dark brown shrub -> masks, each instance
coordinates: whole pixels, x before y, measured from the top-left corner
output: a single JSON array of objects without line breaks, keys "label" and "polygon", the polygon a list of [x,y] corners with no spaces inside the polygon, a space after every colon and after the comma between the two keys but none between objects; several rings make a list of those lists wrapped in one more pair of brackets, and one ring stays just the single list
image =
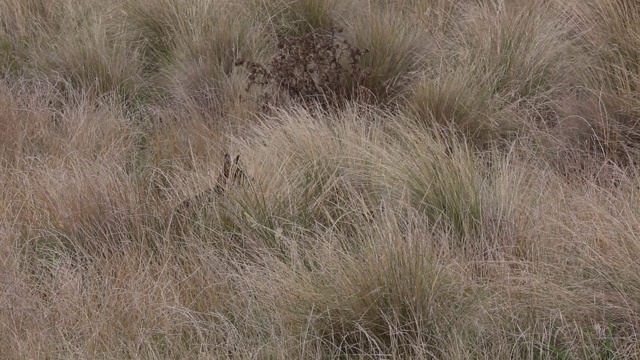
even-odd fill
[{"label": "dark brown shrub", "polygon": [[262,89],[260,100],[265,107],[273,105],[280,105],[288,99],[309,106],[320,106],[324,109],[343,105],[345,101],[352,100],[361,95],[361,85],[370,75],[370,70],[361,68],[360,63],[361,56],[369,50],[358,49],[336,35],[343,30],[333,27],[329,33],[323,34],[318,31],[312,32],[299,36],[282,38],[278,43],[277,52],[267,65],[251,61],[239,60],[236,65],[245,67],[249,71],[247,91],[257,85]]}]

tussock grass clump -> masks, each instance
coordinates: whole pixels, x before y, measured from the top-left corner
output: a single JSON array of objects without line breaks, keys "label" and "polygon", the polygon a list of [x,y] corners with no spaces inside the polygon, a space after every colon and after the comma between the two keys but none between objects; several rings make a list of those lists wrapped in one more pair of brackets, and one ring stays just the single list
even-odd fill
[{"label": "tussock grass clump", "polygon": [[[445,45],[447,49],[435,65],[425,71],[409,97],[410,110],[425,124],[454,124],[480,144],[504,138],[513,138],[516,133],[555,122],[554,100],[569,91],[569,86],[576,83],[575,67],[577,55],[570,37],[572,29],[553,3],[536,1],[525,5],[517,2],[474,5],[466,6],[458,24]],[[526,122],[521,119],[526,114]]]},{"label": "tussock grass clump", "polygon": [[640,19],[640,9],[637,3],[625,1],[614,2],[592,1],[573,10],[577,27],[584,36],[577,41],[588,59],[581,75],[584,87],[576,96],[568,99],[561,105],[564,135],[572,135],[573,141],[582,143],[576,147],[578,151],[594,154],[604,162],[609,162],[622,167],[638,162],[638,137],[639,131],[637,121],[639,114],[640,103],[637,95],[640,73],[638,66],[638,19]]},{"label": "tussock grass clump", "polygon": [[571,65],[575,65],[575,54],[572,50],[569,34],[571,28],[562,17],[561,9],[551,2],[535,1],[524,3],[500,3],[496,5],[481,5],[477,8],[471,8],[467,10],[469,14],[468,22],[461,26],[460,40],[464,43],[462,47],[468,51],[464,54],[465,61],[478,66],[477,70],[480,74],[485,73],[487,78],[491,80],[492,92],[500,97],[498,100],[508,103],[528,99],[532,102],[537,95],[542,95],[551,90],[560,90],[554,87],[564,86],[566,82],[571,81]]},{"label": "tussock grass clump", "polygon": [[161,1],[153,0],[126,4],[125,9],[130,15],[127,19],[127,27],[134,44],[138,45],[144,57],[145,70],[150,78],[152,91],[158,92],[161,98],[168,98],[179,104],[187,103],[201,115],[208,114],[216,118],[232,109],[240,100],[243,78],[234,72],[234,62],[241,57],[255,57],[260,51],[258,35],[263,30],[258,27],[251,27],[251,21],[240,7],[223,1]]},{"label": "tussock grass clump", "polygon": [[479,231],[482,220],[482,180],[481,167],[477,166],[482,160],[470,153],[469,149],[459,148],[457,143],[449,144],[445,139],[437,139],[441,141],[425,141],[425,143],[434,146],[426,148],[422,146],[406,151],[414,159],[401,169],[404,174],[398,174],[404,179],[408,179],[410,195],[416,207],[423,208],[425,212],[429,214],[432,222],[436,223],[439,219],[443,219],[453,227],[463,238],[467,235],[473,235]]},{"label": "tussock grass clump", "polygon": [[640,69],[638,65],[638,45],[640,41],[638,34],[638,17],[640,17],[640,6],[634,1],[623,1],[611,2],[594,0],[588,2],[583,6],[575,9],[575,13],[580,26],[585,32],[584,44],[585,50],[590,51],[594,62],[590,68],[588,73],[592,80],[591,84],[603,87],[614,92],[618,95],[624,96],[637,91]]},{"label": "tussock grass clump", "polygon": [[4,86],[0,95],[0,103],[2,106],[0,112],[0,130],[4,134],[0,139],[1,158],[3,165],[10,166],[16,166],[24,160],[25,155],[35,155],[42,151],[41,147],[39,143],[45,137],[46,131],[53,114],[51,112],[37,111],[28,111],[29,108],[41,109],[46,107],[47,103],[47,99],[38,98],[34,93],[28,97],[15,88],[12,92],[6,84]]},{"label": "tussock grass clump", "polygon": [[[16,58],[11,66],[29,77],[46,78],[57,85],[59,91],[68,94],[77,91],[98,96],[117,93],[125,103],[133,100],[140,85],[140,66],[136,49],[128,46],[120,36],[122,29],[111,20],[118,8],[109,4],[96,4],[88,2],[77,4],[62,2],[55,6],[45,5],[24,5],[24,11],[9,11],[16,17],[12,20],[16,23],[29,22],[29,29],[8,53],[14,56],[25,55],[23,59]],[[19,35],[22,31],[15,29],[13,36]]]},{"label": "tussock grass clump", "polygon": [[366,231],[352,235],[353,240],[362,242],[355,257],[331,246],[315,254],[326,256],[326,260],[315,265],[313,272],[295,274],[285,281],[286,295],[280,300],[289,311],[292,324],[307,329],[306,337],[318,342],[321,349],[333,356],[365,356],[369,354],[426,357],[437,357],[446,355],[448,338],[458,329],[462,330],[472,311],[472,300],[476,295],[461,273],[462,269],[446,266],[436,259],[435,238],[431,237],[429,230],[415,218],[401,219],[390,211],[383,215],[385,219],[373,225]]},{"label": "tussock grass clump", "polygon": [[295,0],[291,1],[279,0],[270,0],[266,1],[256,0],[245,0],[248,6],[258,19],[264,22],[268,30],[278,36],[289,37],[301,36],[306,33],[320,31],[326,31],[337,25],[340,14],[341,6],[341,2],[334,0]]},{"label": "tussock grass clump", "polygon": [[363,85],[375,102],[382,104],[391,104],[400,96],[404,94],[407,85],[411,83],[422,63],[423,57],[428,55],[430,40],[415,22],[396,16],[382,8],[375,7],[362,12],[355,12],[349,20],[348,32],[354,46],[368,50],[362,59],[361,65],[372,73],[365,80]]},{"label": "tussock grass clump", "polygon": [[141,64],[139,57],[135,49],[130,49],[114,35],[109,33],[117,30],[108,28],[104,21],[92,15],[78,14],[82,19],[69,19],[65,21],[78,21],[81,29],[66,29],[60,33],[54,48],[40,48],[36,66],[49,77],[51,82],[59,86],[63,92],[82,91],[96,96],[114,94],[120,95],[122,103],[131,103],[134,99],[140,86]]},{"label": "tussock grass clump", "polygon": [[491,98],[487,83],[480,78],[476,77],[468,70],[458,70],[450,68],[445,64],[439,64],[436,76],[423,75],[414,86],[414,92],[409,95],[408,103],[409,111],[415,115],[418,121],[428,127],[437,126],[447,126],[453,124],[461,130],[465,135],[481,144],[498,137],[496,133],[500,130],[505,131],[495,119],[485,117],[482,112],[488,109]]},{"label": "tussock grass clump", "polygon": [[65,2],[43,2],[38,0],[28,1],[19,1],[4,1],[0,6],[0,64],[2,68],[2,73],[9,72],[18,72],[24,69],[25,65],[31,61],[31,51],[41,45],[41,39],[45,34],[50,35],[58,33],[63,22],[65,6]]},{"label": "tussock grass clump", "polygon": [[[298,106],[295,110],[278,112],[269,122],[252,130],[257,140],[251,146],[243,145],[240,151],[254,158],[246,161],[255,163],[258,168],[247,167],[247,173],[254,178],[248,187],[236,190],[239,196],[236,206],[229,209],[243,227],[250,226],[244,230],[250,240],[265,246],[274,246],[277,233],[313,231],[319,227],[334,227],[346,232],[353,231],[358,225],[370,222],[380,200],[372,179],[377,174],[365,165],[374,161],[368,156],[364,159],[343,159],[340,155],[343,151],[361,153],[363,144],[352,135],[354,131],[366,136],[357,115],[362,113],[355,108],[343,115],[348,121],[341,120],[333,124],[326,123],[326,113]],[[283,129],[280,119],[286,119],[289,125]],[[296,251],[303,252],[306,247],[299,244]],[[335,136],[344,131],[344,137]],[[358,246],[346,243],[345,247]],[[359,125],[352,125],[350,121],[354,121]]]}]

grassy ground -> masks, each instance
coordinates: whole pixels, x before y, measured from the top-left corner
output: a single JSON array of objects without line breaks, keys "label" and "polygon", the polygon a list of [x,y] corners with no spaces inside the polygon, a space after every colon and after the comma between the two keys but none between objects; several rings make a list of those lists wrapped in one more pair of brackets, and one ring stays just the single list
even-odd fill
[{"label": "grassy ground", "polygon": [[[640,358],[640,52],[640,4],[631,0],[477,0],[235,0],[3,0],[0,6],[0,348],[4,359],[86,358],[141,359],[259,358],[618,359]],[[195,195],[218,186],[225,152],[237,155],[248,179],[207,197]]]}]

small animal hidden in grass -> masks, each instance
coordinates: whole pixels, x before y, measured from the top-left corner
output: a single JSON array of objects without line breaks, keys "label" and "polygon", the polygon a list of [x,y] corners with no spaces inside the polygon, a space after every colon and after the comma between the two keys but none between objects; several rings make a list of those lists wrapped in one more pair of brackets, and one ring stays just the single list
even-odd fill
[{"label": "small animal hidden in grass", "polygon": [[240,155],[237,155],[232,161],[232,156],[227,153],[224,156],[224,161],[222,173],[218,176],[217,184],[213,190],[218,194],[224,193],[226,186],[239,185],[244,185],[248,180],[246,173],[241,167],[239,163]]},{"label": "small animal hidden in grass", "polygon": [[227,191],[232,187],[237,186],[243,186],[247,184],[250,179],[245,171],[239,164],[240,155],[236,155],[234,159],[229,153],[225,153],[223,160],[223,165],[221,173],[219,174],[214,186],[184,200],[174,207],[169,220],[170,227],[174,220],[180,221],[192,217],[188,214],[198,213],[209,205],[222,199]]},{"label": "small animal hidden in grass", "polygon": [[215,186],[200,193],[181,202],[178,207],[184,207],[189,208],[195,204],[204,202],[224,195],[227,189],[233,186],[238,185],[242,186],[246,184],[248,180],[246,173],[239,164],[240,155],[237,155],[234,159],[229,153],[225,153],[222,171],[218,177]]}]

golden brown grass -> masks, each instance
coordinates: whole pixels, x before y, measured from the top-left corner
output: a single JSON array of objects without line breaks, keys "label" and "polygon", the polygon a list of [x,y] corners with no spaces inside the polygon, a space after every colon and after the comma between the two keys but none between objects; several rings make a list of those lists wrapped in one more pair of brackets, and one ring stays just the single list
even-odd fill
[{"label": "golden brown grass", "polygon": [[[176,0],[48,2],[7,0],[0,4],[0,343],[3,358],[256,358],[615,359],[640,358],[640,250],[639,109],[638,29],[640,10],[635,1],[334,1]],[[368,51],[358,64],[372,73],[360,90],[364,96],[341,102],[339,108],[292,101],[264,108],[256,91],[245,92],[249,74],[235,63],[239,58],[265,64],[279,54],[279,39],[342,26],[340,38]],[[194,195],[216,186],[224,152],[238,154],[249,181],[206,199]],[[191,198],[189,210],[176,214],[177,205]]]}]

